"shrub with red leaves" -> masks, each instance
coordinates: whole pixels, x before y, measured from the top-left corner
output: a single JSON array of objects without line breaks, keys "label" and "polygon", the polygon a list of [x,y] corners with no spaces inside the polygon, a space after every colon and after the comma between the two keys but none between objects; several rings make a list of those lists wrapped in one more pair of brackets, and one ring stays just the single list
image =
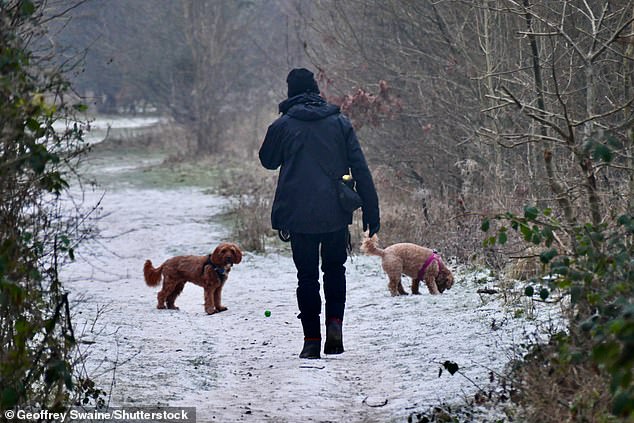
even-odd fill
[{"label": "shrub with red leaves", "polygon": [[318,78],[323,96],[327,101],[340,107],[342,112],[348,116],[355,129],[359,129],[366,125],[377,126],[384,119],[394,119],[397,113],[401,112],[403,108],[401,99],[392,94],[387,82],[381,79],[378,84],[379,92],[375,94],[363,88],[359,88],[352,94],[345,94],[341,96],[331,95],[327,93],[328,86],[332,83],[331,79],[327,78],[324,72],[320,71],[318,74]]}]

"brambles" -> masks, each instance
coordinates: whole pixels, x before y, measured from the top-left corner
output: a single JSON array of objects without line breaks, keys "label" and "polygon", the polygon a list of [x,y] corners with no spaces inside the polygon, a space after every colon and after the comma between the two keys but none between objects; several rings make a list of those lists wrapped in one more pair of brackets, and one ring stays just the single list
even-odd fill
[{"label": "brambles", "polygon": [[[520,234],[525,241],[541,247],[540,260],[544,266],[543,274],[549,278],[532,278],[524,288],[524,295],[544,301],[565,301],[569,318],[567,333],[551,337],[549,344],[544,346],[537,344],[532,347],[532,352],[517,374],[529,386],[560,386],[555,395],[559,402],[575,405],[578,414],[593,419],[609,413],[622,417],[634,416],[634,384],[631,377],[634,367],[634,308],[631,303],[634,298],[634,244],[634,217],[624,214],[609,224],[594,225],[590,223],[565,227],[552,217],[549,209],[541,211],[534,207],[526,207],[522,217],[508,213],[492,219],[500,223],[496,234],[485,239],[486,245],[504,244],[509,230],[503,223],[508,222],[512,230]],[[587,380],[595,379],[609,388],[609,409],[602,405],[606,403],[603,395],[594,399],[585,392],[588,384],[576,381],[572,374],[583,374]],[[563,245],[554,246],[558,231],[573,234],[572,248],[568,249]],[[530,404],[533,392],[529,387],[524,392],[526,405]],[[482,231],[491,231],[491,220],[485,219],[482,224]],[[547,363],[540,373],[530,368],[538,363]],[[575,414],[570,410],[563,410],[561,415]],[[532,412],[536,412],[534,407],[526,407]],[[560,375],[552,380],[552,374]]]},{"label": "brambles", "polygon": [[[76,351],[76,341],[71,321],[68,299],[58,275],[60,267],[65,261],[74,259],[75,246],[82,235],[78,216],[65,214],[61,199],[75,173],[78,159],[84,150],[82,125],[74,119],[75,113],[84,111],[86,106],[65,102],[69,87],[63,77],[63,73],[40,48],[36,54],[30,49],[43,33],[43,3],[26,0],[0,1],[0,144],[0,265],[0,409],[12,409],[33,406],[54,411],[65,409],[73,395],[82,389],[76,385],[73,361]],[[74,123],[57,132],[52,124],[60,118]]]}]

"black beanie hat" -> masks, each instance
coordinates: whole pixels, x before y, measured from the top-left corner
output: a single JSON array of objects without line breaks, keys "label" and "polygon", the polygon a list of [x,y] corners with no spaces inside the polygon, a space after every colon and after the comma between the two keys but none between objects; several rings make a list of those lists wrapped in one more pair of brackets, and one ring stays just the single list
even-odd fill
[{"label": "black beanie hat", "polygon": [[308,92],[319,94],[320,92],[316,81],[312,72],[304,68],[295,68],[289,72],[287,77],[288,89],[288,97],[290,98],[303,93]]}]

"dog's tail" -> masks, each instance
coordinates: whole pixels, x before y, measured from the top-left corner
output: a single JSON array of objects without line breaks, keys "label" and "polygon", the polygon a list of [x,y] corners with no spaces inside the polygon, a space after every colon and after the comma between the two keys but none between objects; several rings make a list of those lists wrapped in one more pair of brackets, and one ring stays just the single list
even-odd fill
[{"label": "dog's tail", "polygon": [[157,268],[154,268],[150,259],[146,260],[144,265],[143,270],[145,281],[148,286],[153,287],[158,286],[160,283],[162,272],[162,265]]},{"label": "dog's tail", "polygon": [[385,255],[385,251],[377,246],[378,238],[375,234],[371,237],[366,237],[363,241],[361,247],[360,246],[361,251],[368,255],[374,255],[382,257]]}]

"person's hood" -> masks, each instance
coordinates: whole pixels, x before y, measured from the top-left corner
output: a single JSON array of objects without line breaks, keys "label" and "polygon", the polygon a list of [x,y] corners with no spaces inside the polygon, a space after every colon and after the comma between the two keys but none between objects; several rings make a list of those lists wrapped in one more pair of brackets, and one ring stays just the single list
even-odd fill
[{"label": "person's hood", "polygon": [[331,115],[339,113],[340,111],[339,107],[335,105],[327,103],[322,97],[314,93],[304,93],[285,100],[279,104],[279,109],[280,113],[286,114],[290,117],[305,121],[319,120]]}]

